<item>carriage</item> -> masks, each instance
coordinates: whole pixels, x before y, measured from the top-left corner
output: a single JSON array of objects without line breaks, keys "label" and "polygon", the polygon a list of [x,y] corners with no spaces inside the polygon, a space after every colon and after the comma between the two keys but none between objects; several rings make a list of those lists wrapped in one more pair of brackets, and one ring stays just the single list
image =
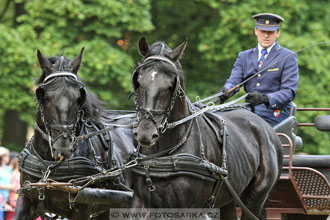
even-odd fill
[{"label": "carriage", "polygon": [[284,164],[281,177],[272,192],[266,205],[267,209],[268,219],[273,220],[280,220],[285,216],[287,220],[293,220],[297,219],[302,220],[323,220],[327,219],[330,213],[330,155],[303,155],[295,154],[295,150],[300,150],[302,147],[302,138],[297,136],[297,128],[316,127],[311,129],[317,129],[326,132],[330,130],[330,115],[321,115],[315,118],[315,123],[298,123],[295,118],[296,112],[309,111],[330,111],[330,108],[298,108],[293,104],[289,117],[281,123],[273,128],[277,131],[281,138],[285,153],[284,158]]}]

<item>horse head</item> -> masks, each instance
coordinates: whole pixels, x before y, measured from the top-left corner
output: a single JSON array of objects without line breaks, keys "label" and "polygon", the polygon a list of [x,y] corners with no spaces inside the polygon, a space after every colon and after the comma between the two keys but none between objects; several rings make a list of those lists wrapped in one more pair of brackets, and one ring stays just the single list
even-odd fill
[{"label": "horse head", "polygon": [[65,57],[61,56],[47,58],[43,56],[39,50],[37,52],[38,61],[42,70],[42,74],[38,82],[38,87],[35,94],[39,105],[38,118],[36,125],[36,129],[41,133],[43,137],[48,143],[52,157],[57,160],[71,157],[77,144],[75,143],[76,129],[82,113],[81,109],[85,102],[86,98],[86,92],[83,83],[79,80],[77,75],[81,62],[84,49],[83,47],[78,56],[72,61]]},{"label": "horse head", "polygon": [[176,105],[176,101],[178,97],[183,97],[184,95],[183,72],[179,61],[187,44],[187,40],[172,51],[164,42],[156,42],[149,46],[144,37],[139,40],[139,52],[144,58],[144,62],[136,68],[133,74],[132,81],[136,96],[135,101],[137,112],[138,123],[137,128],[134,132],[134,137],[142,147],[150,147],[156,143],[161,133],[164,133],[167,128],[168,122],[175,117],[171,112]]}]

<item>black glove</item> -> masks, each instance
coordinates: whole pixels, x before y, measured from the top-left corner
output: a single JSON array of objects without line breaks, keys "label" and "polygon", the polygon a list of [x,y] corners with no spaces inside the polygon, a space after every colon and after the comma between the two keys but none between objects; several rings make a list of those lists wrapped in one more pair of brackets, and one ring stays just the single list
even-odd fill
[{"label": "black glove", "polygon": [[255,92],[251,92],[246,98],[246,102],[250,103],[252,107],[253,106],[256,106],[262,104],[270,105],[269,104],[269,100],[267,95],[259,92],[257,91],[253,91]]},{"label": "black glove", "polygon": [[225,87],[224,87],[220,89],[218,93],[222,93],[221,92],[224,94],[219,97],[220,101],[220,104],[223,104],[228,98],[232,96],[232,95],[228,93],[228,89]]}]

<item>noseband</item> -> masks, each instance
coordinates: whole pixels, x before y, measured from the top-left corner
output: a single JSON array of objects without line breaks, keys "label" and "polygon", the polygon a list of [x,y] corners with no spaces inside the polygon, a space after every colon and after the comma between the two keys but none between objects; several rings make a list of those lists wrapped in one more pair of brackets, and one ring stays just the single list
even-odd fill
[{"label": "noseband", "polygon": [[[171,97],[171,100],[169,104],[165,110],[159,110],[141,107],[137,101],[138,97],[137,89],[138,89],[136,86],[134,87],[135,91],[135,101],[137,116],[138,124],[143,120],[141,119],[146,119],[152,121],[153,123],[161,133],[164,133],[168,128],[168,118],[174,106],[175,102],[177,96],[181,97],[184,96],[184,92],[180,84],[180,80],[177,69],[176,65],[169,59],[164,56],[163,57],[165,47],[162,43],[161,55],[157,55],[151,56],[146,58],[142,64],[137,67],[133,73],[133,84],[137,83],[136,82],[139,71],[142,67],[147,65],[153,62],[160,61],[166,62],[174,67],[176,75],[176,85]],[[159,125],[155,119],[155,115],[163,115],[163,117],[160,124]]]},{"label": "noseband", "polygon": [[[45,133],[35,122],[35,127],[41,134],[44,139],[49,142],[48,143],[51,151],[51,155],[54,159],[54,150],[53,145],[60,137],[68,138],[68,136],[71,142],[70,145],[71,146],[74,152],[76,148],[76,138],[75,134],[78,123],[83,114],[83,110],[79,110],[79,112],[75,121],[71,124],[52,124],[47,121],[45,117],[42,104],[39,105],[39,109],[41,116],[41,120],[44,126],[45,130]],[[44,87],[52,82],[58,77],[69,77],[73,79],[79,83],[84,87],[84,84],[80,81],[78,79],[76,75],[70,72],[57,72],[46,77],[43,82],[39,87],[39,88]],[[56,130],[60,132],[60,134],[54,138],[52,138],[51,134],[51,130]]]}]

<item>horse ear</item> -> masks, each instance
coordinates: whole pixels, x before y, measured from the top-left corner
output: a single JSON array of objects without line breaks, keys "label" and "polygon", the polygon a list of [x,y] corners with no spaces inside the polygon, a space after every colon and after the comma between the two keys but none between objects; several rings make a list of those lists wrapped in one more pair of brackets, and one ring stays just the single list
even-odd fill
[{"label": "horse ear", "polygon": [[149,50],[149,47],[147,42],[146,41],[145,37],[141,37],[143,38],[140,38],[138,45],[140,55],[144,57],[148,54]]},{"label": "horse ear", "polygon": [[41,69],[47,73],[50,73],[52,70],[52,65],[50,61],[42,55],[39,49],[38,48],[37,53],[38,61]]},{"label": "horse ear", "polygon": [[83,46],[80,52],[76,58],[70,63],[70,68],[71,72],[77,74],[78,71],[80,67],[82,59],[82,56],[84,51],[84,47]]},{"label": "horse ear", "polygon": [[175,62],[181,58],[186,47],[188,39],[185,40],[185,41],[171,52],[170,51],[170,56],[171,60]]}]

